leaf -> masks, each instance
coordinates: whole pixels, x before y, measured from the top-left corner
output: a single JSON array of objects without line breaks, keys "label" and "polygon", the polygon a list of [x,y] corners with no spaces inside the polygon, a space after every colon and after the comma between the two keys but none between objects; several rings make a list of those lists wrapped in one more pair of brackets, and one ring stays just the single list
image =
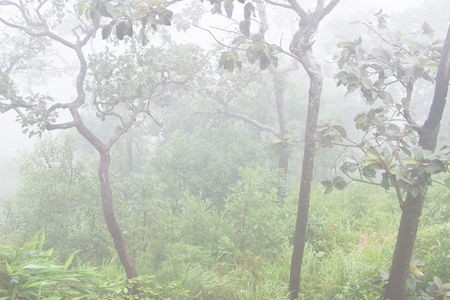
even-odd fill
[{"label": "leaf", "polygon": [[381,187],[382,187],[386,190],[388,190],[390,188],[389,173],[386,172],[382,174],[382,176]]},{"label": "leaf", "polygon": [[411,274],[412,274],[417,277],[423,277],[424,275],[418,267],[414,266],[410,266],[409,270]]},{"label": "leaf", "polygon": [[239,44],[244,43],[248,40],[245,37],[241,36],[237,36],[232,42],[232,44]]},{"label": "leaf", "polygon": [[10,266],[6,260],[5,262],[7,273],[10,277],[11,276],[13,275],[13,271],[11,267]]},{"label": "leaf", "polygon": [[402,160],[403,162],[404,163],[410,166],[414,167],[418,165],[419,164],[417,160],[415,158],[411,157],[407,157]]},{"label": "leaf", "polygon": [[75,253],[72,253],[67,259],[64,266],[64,270],[67,270],[72,261],[74,257]]},{"label": "leaf", "polygon": [[339,125],[333,125],[333,129],[334,127],[339,133],[342,137],[347,138],[347,134],[345,129],[343,129],[345,128]]},{"label": "leaf", "polygon": [[127,22],[124,27],[124,35],[129,35],[127,36],[132,37],[133,33],[133,29],[132,24],[131,22]]},{"label": "leaf", "polygon": [[78,5],[78,9],[77,11],[79,16],[83,15],[84,12],[87,6],[87,3],[81,2]]},{"label": "leaf", "polygon": [[223,52],[220,57],[219,62],[221,65],[226,64],[224,63],[228,60],[229,56],[229,53],[227,52]]},{"label": "leaf", "polygon": [[427,22],[424,22],[422,26],[422,30],[425,34],[431,38],[433,37],[434,31]]},{"label": "leaf", "polygon": [[108,9],[105,4],[101,2],[100,4],[99,11],[101,16],[110,18],[114,17],[109,13]]},{"label": "leaf", "polygon": [[260,60],[260,70],[264,70],[268,68],[271,62],[268,56],[265,55],[261,55]]},{"label": "leaf", "polygon": [[450,188],[450,177],[449,177],[445,179],[444,182],[446,187],[449,188]]},{"label": "leaf", "polygon": [[408,276],[406,279],[406,287],[412,292],[414,292],[416,288],[416,283],[417,283],[416,279],[412,276]]},{"label": "leaf", "polygon": [[334,184],[330,181],[322,181],[321,184],[326,187],[329,187],[333,185]]},{"label": "leaf", "polygon": [[443,282],[439,277],[435,276],[434,275],[434,279],[433,281],[436,286],[438,290],[441,290],[443,286]]},{"label": "leaf", "polygon": [[233,13],[234,7],[235,6],[231,3],[233,2],[229,3],[228,2],[227,0],[224,4],[225,11],[228,18],[231,18]]},{"label": "leaf", "polygon": [[347,185],[347,184],[343,178],[339,176],[336,176],[333,180],[333,184],[335,188],[339,190],[343,190]]},{"label": "leaf", "polygon": [[391,60],[391,56],[387,50],[380,48],[376,48],[372,49],[372,55],[379,58],[382,58],[388,62]]},{"label": "leaf", "polygon": [[116,27],[116,35],[119,40],[123,40],[124,36],[124,32],[125,22],[120,22]]},{"label": "leaf", "polygon": [[113,24],[106,24],[108,25],[104,25],[102,29],[102,38],[103,40],[107,39],[110,35],[112,31],[113,26],[111,25]]},{"label": "leaf", "polygon": [[388,92],[380,90],[381,91],[377,91],[378,97],[382,98],[381,99],[386,101],[390,103],[394,103],[393,102],[392,96]]},{"label": "leaf", "polygon": [[364,88],[369,90],[372,89],[372,81],[368,78],[362,78],[361,80],[361,84],[362,84]]},{"label": "leaf", "polygon": [[159,19],[163,25],[170,26],[171,26],[172,16],[173,18],[173,12],[170,10],[166,9],[162,9],[159,13]]},{"label": "leaf", "polygon": [[410,191],[409,191],[414,198],[416,198],[418,196],[418,192],[419,192],[417,188],[418,187],[413,186]]},{"label": "leaf", "polygon": [[432,174],[436,174],[442,172],[446,172],[446,168],[445,164],[441,161],[437,159],[434,160],[429,163],[429,165],[425,168],[426,172]]},{"label": "leaf", "polygon": [[39,251],[41,251],[45,240],[45,233],[42,233],[41,238],[39,244]]},{"label": "leaf", "polygon": [[250,20],[252,12],[253,12],[254,15],[255,11],[255,8],[251,2],[248,2],[244,7],[244,19],[246,20]]},{"label": "leaf", "polygon": [[224,65],[224,67],[227,71],[228,69],[228,72],[232,73],[234,70],[234,60],[230,59],[231,60],[227,60]]},{"label": "leaf", "polygon": [[149,7],[145,2],[141,1],[138,2],[133,5],[134,8],[139,9],[147,10]]},{"label": "leaf", "polygon": [[239,23],[239,29],[242,34],[247,37],[250,37],[250,21],[248,20],[244,20]]}]

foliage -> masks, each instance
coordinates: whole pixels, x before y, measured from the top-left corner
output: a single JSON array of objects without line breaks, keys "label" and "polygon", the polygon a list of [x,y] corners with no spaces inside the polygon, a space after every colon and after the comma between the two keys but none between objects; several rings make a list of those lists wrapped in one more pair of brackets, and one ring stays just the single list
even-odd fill
[{"label": "foliage", "polygon": [[65,135],[61,134],[53,138],[47,135],[37,144],[32,153],[23,153],[19,161],[19,172],[22,178],[21,183],[15,196],[5,203],[5,223],[9,238],[13,241],[19,243],[38,232],[47,232],[47,242],[56,248],[60,249],[65,256],[76,250],[82,251],[83,255],[92,256],[108,252],[106,245],[109,244],[99,204],[99,189],[96,178],[97,174],[92,170],[93,158],[82,152],[75,150],[76,142],[72,134]]},{"label": "foliage", "polygon": [[[59,264],[57,252],[52,249],[43,251],[45,237],[43,233],[40,237],[36,235],[31,241],[19,247],[13,246],[1,246],[0,255],[3,265],[0,269],[0,299],[79,299],[143,299],[164,299],[175,296],[184,296],[188,293],[174,282],[162,285],[154,283],[152,276],[140,276],[129,281],[117,268],[107,267],[99,272],[97,268],[73,268],[72,263],[75,253],[71,254],[63,264]],[[139,294],[132,296],[133,287],[138,287]]]},{"label": "foliage", "polygon": [[[322,130],[321,134],[328,144],[347,142],[346,147],[360,148],[363,158],[353,155],[345,156],[339,170],[351,181],[365,181],[373,184],[377,182],[387,190],[391,187],[396,189],[400,202],[402,202],[401,192],[409,192],[415,197],[418,193],[425,194],[427,188],[433,183],[432,175],[448,171],[450,156],[447,145],[434,152],[422,149],[418,144],[420,126],[416,123],[421,117],[411,104],[415,83],[422,79],[433,83],[442,49],[442,41],[438,40],[430,43],[426,39],[411,39],[408,34],[401,30],[395,32],[391,35],[387,32],[381,32],[370,23],[364,23],[377,37],[378,46],[373,46],[369,51],[361,37],[353,41],[342,42],[338,45],[342,50],[336,58],[341,71],[335,76],[338,81],[337,85],[344,85],[347,89],[347,95],[359,89],[368,104],[374,106],[368,110],[357,115],[354,120],[356,128],[364,133],[360,141],[350,140],[342,126],[329,125],[327,131]],[[337,176],[331,181],[323,181],[328,193],[334,188],[341,189],[346,186],[343,177]],[[377,13],[380,28],[385,28],[385,15]],[[422,30],[429,36],[429,30],[425,22]],[[450,178],[444,178],[444,184],[450,187]]]}]

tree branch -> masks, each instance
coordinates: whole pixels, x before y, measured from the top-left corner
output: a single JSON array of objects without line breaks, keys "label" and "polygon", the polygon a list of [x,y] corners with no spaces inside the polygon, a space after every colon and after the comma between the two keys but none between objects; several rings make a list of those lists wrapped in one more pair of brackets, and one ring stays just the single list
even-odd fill
[{"label": "tree branch", "polygon": [[241,120],[248,124],[252,125],[263,131],[266,131],[271,133],[278,137],[279,137],[279,134],[275,128],[262,124],[248,116],[244,114],[233,112],[226,110],[218,110],[216,111],[230,117]]}]

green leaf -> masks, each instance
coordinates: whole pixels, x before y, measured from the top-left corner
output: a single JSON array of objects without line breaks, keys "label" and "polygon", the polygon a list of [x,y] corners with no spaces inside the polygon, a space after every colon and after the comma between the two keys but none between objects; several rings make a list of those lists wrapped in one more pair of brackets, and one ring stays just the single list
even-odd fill
[{"label": "green leaf", "polygon": [[124,35],[129,35],[127,36],[132,37],[133,33],[133,29],[132,24],[131,22],[127,22],[124,27]]},{"label": "green leaf", "polygon": [[393,103],[393,99],[390,93],[389,93],[385,91],[377,91],[378,96],[383,100],[384,100],[390,103]]},{"label": "green leaf", "polygon": [[416,198],[418,194],[419,191],[418,191],[417,187],[413,186],[410,191],[409,191],[414,198]]},{"label": "green leaf", "polygon": [[7,273],[10,277],[11,276],[13,275],[13,271],[11,267],[10,266],[6,260],[5,262]]},{"label": "green leaf", "polygon": [[120,22],[116,27],[116,35],[119,40],[123,40],[125,34],[124,33],[125,22]]},{"label": "green leaf", "polygon": [[225,63],[228,59],[229,57],[229,53],[227,52],[223,52],[220,57],[219,62],[222,66],[223,63],[224,65]]},{"label": "green leaf", "polygon": [[382,187],[386,190],[388,190],[390,188],[389,173],[386,172],[382,174],[382,176],[381,187]]},{"label": "green leaf", "polygon": [[266,55],[261,55],[260,60],[260,70],[264,70],[269,67],[271,62],[268,56]]},{"label": "green leaf", "polygon": [[109,13],[108,8],[105,4],[101,2],[100,4],[99,11],[101,16],[111,18],[114,17]]},{"label": "green leaf", "polygon": [[423,32],[431,38],[433,37],[434,31],[427,22],[424,22],[422,26],[422,28]]},{"label": "green leaf", "polygon": [[445,179],[444,182],[446,187],[450,189],[450,177],[449,177]]},{"label": "green leaf", "polygon": [[159,13],[159,19],[163,25],[170,26],[172,21],[173,13],[171,10],[166,9],[162,9]]},{"label": "green leaf", "polygon": [[78,15],[81,15],[79,16],[83,15],[84,12],[87,6],[87,3],[81,2],[78,5],[78,10],[77,8]]},{"label": "green leaf", "polygon": [[368,78],[362,78],[361,80],[361,84],[362,84],[364,88],[369,90],[372,89],[373,83],[372,85],[372,81]]},{"label": "green leaf", "polygon": [[433,281],[436,286],[438,290],[441,290],[443,286],[443,282],[439,277],[435,276],[434,275],[434,279]]},{"label": "green leaf", "polygon": [[224,65],[224,67],[227,71],[228,69],[228,72],[232,73],[234,70],[234,60],[230,59],[231,60],[227,60]]},{"label": "green leaf", "polygon": [[414,167],[418,165],[419,164],[417,160],[415,158],[411,157],[407,157],[403,159],[403,163],[404,163],[410,166]]},{"label": "green leaf", "polygon": [[339,125],[333,125],[332,127],[336,129],[342,137],[347,138],[347,134],[345,129],[343,129],[345,128]]},{"label": "green leaf", "polygon": [[333,186],[330,186],[326,188],[324,194],[330,194],[333,190]]},{"label": "green leaf", "polygon": [[74,257],[75,253],[72,253],[67,259],[64,266],[64,270],[67,270],[72,261]]},{"label": "green leaf", "polygon": [[252,64],[257,61],[261,52],[259,51],[255,51],[249,47],[246,52],[246,55],[248,60],[250,64]]},{"label": "green leaf", "polygon": [[41,251],[45,240],[45,233],[42,233],[41,238],[39,244],[39,251]]},{"label": "green leaf", "polygon": [[333,180],[333,184],[335,188],[339,190],[343,190],[347,185],[347,184],[343,178],[339,176],[336,176]]},{"label": "green leaf", "polygon": [[426,172],[432,174],[436,174],[442,172],[446,172],[446,168],[445,164],[441,161],[437,159],[434,160],[429,163],[429,165],[425,168]]},{"label": "green leaf", "polygon": [[330,181],[322,181],[321,184],[326,187],[329,187],[333,185],[334,184]]},{"label": "green leaf", "polygon": [[232,42],[232,44],[239,44],[244,43],[248,40],[245,37],[241,36],[237,36]]},{"label": "green leaf", "polygon": [[254,15],[255,11],[255,8],[251,2],[248,2],[244,7],[244,19],[246,20],[250,20],[252,12]]},{"label": "green leaf", "polygon": [[372,49],[372,55],[376,57],[384,59],[387,63],[388,62],[391,60],[391,56],[389,52],[387,50],[380,48],[376,48]]},{"label": "green leaf", "polygon": [[113,24],[107,24],[103,26],[102,31],[102,38],[103,40],[107,39],[110,35],[112,31],[113,26],[111,25]]},{"label": "green leaf", "polygon": [[250,37],[250,21],[248,20],[244,20],[239,23],[239,29],[242,34],[247,37]]}]

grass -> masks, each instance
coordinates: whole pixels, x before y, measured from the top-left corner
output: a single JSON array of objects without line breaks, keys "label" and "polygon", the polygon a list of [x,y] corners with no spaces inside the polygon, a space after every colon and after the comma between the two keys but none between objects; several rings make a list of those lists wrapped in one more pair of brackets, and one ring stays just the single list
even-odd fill
[{"label": "grass", "polygon": [[[324,195],[322,190],[312,191],[308,232],[308,241],[306,245],[302,270],[300,299],[380,299],[383,292],[382,283],[367,280],[372,276],[389,269],[396,240],[397,230],[401,213],[395,198],[382,190],[369,186],[351,185],[345,191]],[[221,228],[218,246],[214,249],[214,244],[210,240],[208,245],[192,245],[185,241],[171,242],[162,238],[156,242],[161,244],[160,248],[149,247],[147,252],[139,254],[137,264],[140,269],[140,274],[153,274],[148,285],[152,290],[171,295],[172,299],[229,299],[244,300],[287,299],[287,287],[292,249],[289,241],[281,238],[279,244],[268,249],[259,249],[249,247],[243,250],[232,244],[233,237],[227,235],[227,228]],[[423,261],[424,265],[420,267],[424,275],[419,281],[418,286],[425,290],[426,283],[433,280],[434,276],[438,276],[446,283],[450,281],[447,265],[450,254],[449,191],[438,186],[431,189],[425,206],[412,259]],[[114,280],[122,272],[116,261],[103,264],[99,271],[99,281],[119,285]],[[285,204],[290,215],[280,222],[280,228],[287,227],[282,222],[289,222],[295,217],[296,197],[292,197],[292,201]],[[267,234],[273,237],[284,232],[277,228],[272,228]],[[198,210],[198,217],[211,212]],[[163,251],[165,255],[159,255],[156,251]],[[210,226],[204,225],[204,229],[211,230]],[[221,226],[225,223],[215,222]]]}]

